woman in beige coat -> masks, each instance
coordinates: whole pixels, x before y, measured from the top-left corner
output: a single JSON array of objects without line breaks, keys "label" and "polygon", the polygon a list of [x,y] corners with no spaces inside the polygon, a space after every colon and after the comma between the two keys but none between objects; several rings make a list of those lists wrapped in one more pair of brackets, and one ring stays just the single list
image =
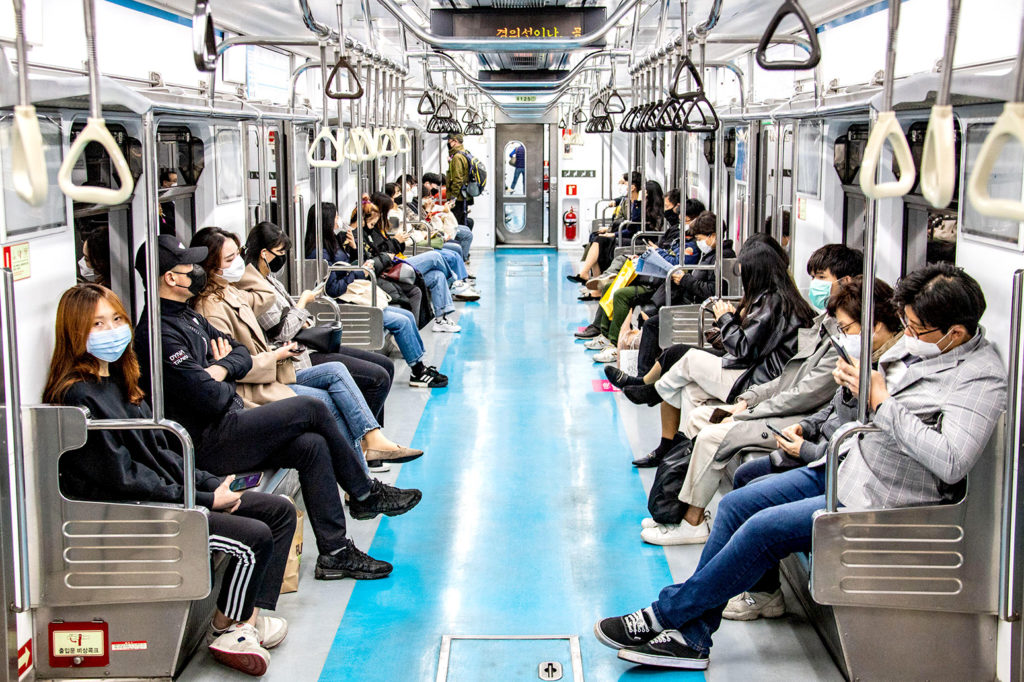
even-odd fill
[{"label": "woman in beige coat", "polygon": [[270,346],[257,318],[274,304],[275,293],[271,285],[254,267],[246,265],[239,252],[241,240],[233,233],[209,226],[196,233],[192,240],[192,246],[205,246],[208,250],[207,259],[202,265],[210,275],[205,290],[193,300],[193,307],[207,318],[212,325],[246,346],[252,355],[253,368],[238,384],[238,392],[249,407],[297,395],[310,395],[324,402],[335,418],[341,431],[357,449],[363,450],[367,462],[372,465],[412,461],[422,455],[422,451],[402,447],[386,438],[346,367],[337,361],[311,366],[306,351],[293,341],[276,349]]}]

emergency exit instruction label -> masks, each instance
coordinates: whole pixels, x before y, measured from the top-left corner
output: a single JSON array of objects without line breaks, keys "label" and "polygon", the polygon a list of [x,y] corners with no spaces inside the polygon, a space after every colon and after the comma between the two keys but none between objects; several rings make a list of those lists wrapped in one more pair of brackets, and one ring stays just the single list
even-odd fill
[{"label": "emergency exit instruction label", "polygon": [[14,276],[14,280],[18,281],[30,278],[30,249],[28,241],[3,247],[2,256],[2,267],[6,268],[11,270]]}]

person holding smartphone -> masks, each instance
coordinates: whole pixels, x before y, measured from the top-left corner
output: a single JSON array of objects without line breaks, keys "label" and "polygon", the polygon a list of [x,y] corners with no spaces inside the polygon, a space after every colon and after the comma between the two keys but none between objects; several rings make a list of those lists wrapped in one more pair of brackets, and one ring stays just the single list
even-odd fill
[{"label": "person holding smartphone", "polygon": [[[217,609],[208,630],[207,645],[217,661],[245,671],[266,672],[270,658],[268,650],[283,642],[288,630],[286,619],[261,613],[275,609],[297,520],[293,504],[284,497],[254,492],[242,494],[230,490],[235,476],[220,477],[195,468],[196,503],[207,510],[210,551],[228,551],[228,565],[217,600]],[[131,343],[133,336],[128,314],[117,295],[99,284],[82,284],[65,291],[58,304],[54,351],[43,396],[44,402],[86,408],[93,419],[153,419],[139,384],[140,366]],[[59,466],[62,493],[73,499],[116,502],[183,503],[183,458],[171,448],[163,431],[153,430],[89,430],[83,448],[63,454]]]}]

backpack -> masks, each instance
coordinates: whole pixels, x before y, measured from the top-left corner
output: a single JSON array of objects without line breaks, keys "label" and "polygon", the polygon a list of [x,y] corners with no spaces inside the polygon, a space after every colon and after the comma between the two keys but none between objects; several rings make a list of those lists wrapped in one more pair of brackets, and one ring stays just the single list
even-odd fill
[{"label": "backpack", "polygon": [[462,189],[462,193],[466,196],[471,197],[475,197],[480,195],[486,186],[487,178],[487,171],[483,164],[473,156],[467,150],[461,150],[459,153],[464,155],[467,162],[468,170],[468,177],[466,185]]}]

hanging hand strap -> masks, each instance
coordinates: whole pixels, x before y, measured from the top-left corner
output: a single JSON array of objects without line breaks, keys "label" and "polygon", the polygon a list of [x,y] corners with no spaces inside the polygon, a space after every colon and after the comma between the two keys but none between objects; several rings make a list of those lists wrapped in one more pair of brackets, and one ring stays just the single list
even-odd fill
[{"label": "hanging hand strap", "polygon": [[626,109],[624,101],[621,96],[617,91],[613,90],[606,100],[606,110],[608,114],[617,114],[624,113]]},{"label": "hanging hand strap", "polygon": [[707,133],[716,131],[721,124],[713,105],[702,93],[700,96],[684,100],[681,109],[681,130],[685,132]]},{"label": "hanging hand strap", "polygon": [[[340,142],[338,138],[332,133],[330,128],[326,126],[322,126],[319,133],[309,146],[307,152],[307,160],[310,166],[314,168],[336,168],[341,165],[343,156]],[[322,141],[328,143],[330,147],[334,148],[335,156],[334,160],[330,160],[329,147],[325,147],[325,153],[323,158],[318,160],[315,156],[317,149]],[[343,130],[339,128],[338,133],[339,138],[343,134]]]},{"label": "hanging hand strap", "polygon": [[[756,61],[761,68],[767,70],[807,70],[815,68],[820,61],[821,52],[816,30],[809,17],[797,0],[784,0],[782,4],[767,26],[758,45],[755,55]],[[766,52],[777,29],[784,18],[790,14],[796,15],[808,37],[810,45],[810,53],[805,61],[787,60],[769,62],[766,57]]]},{"label": "hanging hand strap", "polygon": [[408,153],[411,149],[412,144],[410,136],[405,128],[398,128],[396,131],[396,135],[397,153]]},{"label": "hanging hand strap", "polygon": [[[893,111],[885,111],[880,113],[866,144],[860,172],[860,186],[866,197],[871,199],[892,198],[904,196],[913,188],[916,178],[915,164],[905,135]],[[898,181],[876,184],[876,170],[881,158],[886,139],[891,143],[894,155],[900,169],[901,176]]]},{"label": "hanging hand strap", "polygon": [[395,156],[399,153],[395,130],[387,128],[383,128],[375,130],[376,144],[379,157],[391,157]]},{"label": "hanging hand strap", "polygon": [[[89,117],[85,128],[78,134],[58,172],[58,185],[65,195],[77,202],[105,205],[118,205],[124,203],[132,194],[134,187],[134,181],[127,161],[106,126],[104,119]],[[120,186],[119,190],[90,186],[77,186],[72,181],[72,171],[90,142],[98,142],[108,154],[113,164]]]},{"label": "hanging hand strap", "polygon": [[436,111],[436,105],[430,92],[425,90],[418,103],[417,108],[417,113],[424,115],[433,115]]},{"label": "hanging hand strap", "polygon": [[362,162],[373,160],[379,156],[379,151],[374,137],[370,129],[366,128],[352,128],[350,139],[354,140],[353,148],[357,150],[357,161]]},{"label": "hanging hand strap", "polygon": [[14,118],[11,141],[12,149],[12,182],[17,193],[24,201],[33,206],[40,206],[47,196],[48,184],[43,144],[37,115],[33,105],[15,105],[14,110]]},{"label": "hanging hand strap", "polygon": [[1008,102],[986,139],[981,148],[968,184],[968,196],[975,209],[983,215],[995,218],[1024,222],[1024,203],[1018,200],[992,198],[989,193],[988,186],[993,170],[1005,144],[1013,138],[1019,144],[1024,144],[1024,102]]},{"label": "hanging hand strap", "polygon": [[955,135],[952,107],[936,105],[932,109],[926,134],[920,167],[921,193],[935,208],[946,208],[952,200],[956,180]]},{"label": "hanging hand strap", "polygon": [[209,0],[196,0],[192,21],[193,57],[197,69],[204,72],[212,72],[216,71],[218,57],[216,49],[216,37],[211,7]]},{"label": "hanging hand strap", "polygon": [[[704,87],[702,79],[695,65],[688,55],[684,55],[677,64],[676,68],[673,75],[670,90],[670,94],[673,98],[680,99],[685,99],[700,94],[704,92]],[[695,90],[679,93],[680,79],[684,69],[688,71],[691,78],[693,79]]]},{"label": "hanging hand strap", "polygon": [[[346,55],[341,55],[328,76],[326,82],[326,89],[325,94],[330,98],[336,100],[352,100],[359,99],[364,95],[364,90],[357,73],[348,61]],[[354,80],[356,90],[348,92],[339,92],[332,90],[332,85],[337,77],[343,67]]]}]

